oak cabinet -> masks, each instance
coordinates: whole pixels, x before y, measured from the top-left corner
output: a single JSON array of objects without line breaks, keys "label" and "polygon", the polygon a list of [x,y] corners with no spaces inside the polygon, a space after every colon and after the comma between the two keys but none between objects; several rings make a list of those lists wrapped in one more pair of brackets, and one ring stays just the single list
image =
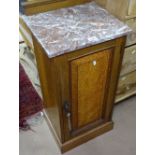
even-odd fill
[{"label": "oak cabinet", "polygon": [[52,132],[54,129],[55,136],[58,143],[63,153],[64,152],[94,137],[112,129],[113,128],[112,115],[113,105],[115,97],[115,93],[121,65],[123,54],[125,42],[125,37],[121,37],[110,41],[86,48],[79,50],[73,52],[49,59],[35,38],[34,39],[34,46],[40,78],[43,96],[45,103],[45,112],[46,118],[50,125]]},{"label": "oak cabinet", "polygon": [[22,17],[24,22],[32,36],[33,46],[37,65],[44,104],[44,112],[50,128],[62,152],[69,150],[95,137],[112,129],[113,125],[112,116],[116,90],[123,58],[124,48],[126,40],[126,35],[131,32],[131,29],[99,6],[94,2],[84,4],[52,11],[41,13],[36,15],[28,16],[23,15]]}]

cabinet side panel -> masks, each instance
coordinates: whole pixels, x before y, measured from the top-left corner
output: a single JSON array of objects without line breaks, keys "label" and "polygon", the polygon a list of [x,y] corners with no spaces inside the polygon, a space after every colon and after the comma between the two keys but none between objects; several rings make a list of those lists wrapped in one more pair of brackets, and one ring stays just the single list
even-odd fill
[{"label": "cabinet side panel", "polygon": [[55,78],[56,78],[54,74],[54,65],[53,60],[51,60],[48,58],[43,50],[34,37],[33,38],[34,50],[36,58],[38,71],[39,72],[39,76],[43,98],[45,111],[47,115],[49,120],[51,121],[56,133],[57,133],[57,136],[61,142],[62,140],[61,129],[60,124],[61,126],[60,120],[59,105],[57,97],[58,96],[57,93]]}]

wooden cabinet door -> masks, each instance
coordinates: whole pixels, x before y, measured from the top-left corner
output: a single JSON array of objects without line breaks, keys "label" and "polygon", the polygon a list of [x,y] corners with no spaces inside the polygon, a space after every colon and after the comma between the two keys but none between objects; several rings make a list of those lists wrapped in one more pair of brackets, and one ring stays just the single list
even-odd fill
[{"label": "wooden cabinet door", "polygon": [[75,59],[70,62],[70,78],[71,110],[71,120],[72,134],[77,134],[89,129],[100,124],[104,122],[104,112],[106,108],[106,95],[107,91],[106,90],[108,86],[108,77],[109,77],[112,59],[112,49],[107,49],[102,51],[91,54]]}]

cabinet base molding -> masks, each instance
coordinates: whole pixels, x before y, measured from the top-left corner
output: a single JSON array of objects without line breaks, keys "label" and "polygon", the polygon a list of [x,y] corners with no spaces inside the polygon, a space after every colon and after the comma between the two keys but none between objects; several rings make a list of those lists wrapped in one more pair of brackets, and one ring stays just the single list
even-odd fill
[{"label": "cabinet base molding", "polygon": [[45,110],[44,111],[44,115],[48,125],[57,143],[57,144],[61,151],[61,153],[64,153],[74,148],[79,145],[80,145],[96,137],[113,129],[113,123],[112,121],[99,126],[88,131],[80,135],[75,137],[76,138],[72,138],[72,139],[67,141],[67,142],[62,143],[57,136],[56,132],[55,132],[54,128],[49,120]]},{"label": "cabinet base molding", "polygon": [[113,122],[109,122],[107,123],[103,124],[105,125],[100,125],[100,126],[93,129],[89,131],[88,131],[81,135],[68,141],[63,144],[62,143],[61,152],[63,153],[75,147],[88,141],[100,135],[113,129]]}]

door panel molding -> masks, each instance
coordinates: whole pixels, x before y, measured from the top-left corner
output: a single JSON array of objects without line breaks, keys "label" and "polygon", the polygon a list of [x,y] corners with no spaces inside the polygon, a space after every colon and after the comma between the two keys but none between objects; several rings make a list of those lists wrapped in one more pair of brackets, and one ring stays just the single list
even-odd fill
[{"label": "door panel molding", "polygon": [[[106,91],[108,83],[108,77],[109,77],[112,60],[112,55],[114,47],[109,49],[107,49],[100,51],[96,52],[90,55],[89,54],[84,56],[85,57],[78,58],[71,61],[70,62],[70,76],[71,88],[70,92],[71,96],[71,115],[72,129],[73,129],[72,133],[74,136],[74,134],[82,132],[82,131],[100,124],[104,122],[104,116],[106,97]],[[89,105],[90,106],[85,107],[88,103]],[[91,99],[89,98],[94,97]]]}]

